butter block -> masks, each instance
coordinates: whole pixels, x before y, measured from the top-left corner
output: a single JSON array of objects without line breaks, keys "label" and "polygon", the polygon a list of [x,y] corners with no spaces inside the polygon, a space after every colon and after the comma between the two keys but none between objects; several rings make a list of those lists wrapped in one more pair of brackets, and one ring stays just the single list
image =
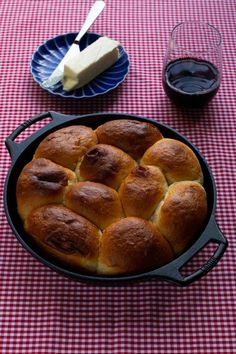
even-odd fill
[{"label": "butter block", "polygon": [[67,61],[64,66],[63,89],[67,91],[82,87],[91,81],[97,76],[114,64],[119,58],[119,50],[118,48],[119,42],[111,39],[107,37],[101,37],[87,47],[77,55]]}]

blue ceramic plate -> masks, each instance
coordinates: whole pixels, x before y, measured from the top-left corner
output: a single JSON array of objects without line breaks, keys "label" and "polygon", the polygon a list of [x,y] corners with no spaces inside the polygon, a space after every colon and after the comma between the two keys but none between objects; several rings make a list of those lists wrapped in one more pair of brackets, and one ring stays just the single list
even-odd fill
[{"label": "blue ceramic plate", "polygon": [[[128,73],[129,67],[129,61],[128,56],[123,47],[119,45],[119,60],[111,67],[105,71],[84,87],[68,92],[63,90],[63,87],[61,82],[49,88],[42,87],[42,82],[47,79],[63,58],[76,37],[77,33],[66,33],[68,34],[63,34],[50,39],[37,48],[36,52],[33,54],[30,68],[34,79],[42,88],[52,94],[67,98],[74,98],[78,99],[94,97],[98,95],[104,94],[114,89],[123,82]],[[86,33],[81,40],[79,45],[81,51],[100,37],[100,35],[93,33]]]}]

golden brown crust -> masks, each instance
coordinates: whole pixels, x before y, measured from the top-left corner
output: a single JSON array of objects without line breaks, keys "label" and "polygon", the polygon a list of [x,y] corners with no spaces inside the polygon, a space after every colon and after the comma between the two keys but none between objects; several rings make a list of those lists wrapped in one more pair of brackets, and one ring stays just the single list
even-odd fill
[{"label": "golden brown crust", "polygon": [[70,183],[75,182],[76,178],[75,174],[72,171],[43,158],[39,158],[31,161],[24,167],[19,176],[16,186],[16,195],[19,214],[23,220],[25,219],[31,210],[45,204],[52,203],[62,203],[66,186]]},{"label": "golden brown crust", "polygon": [[80,270],[100,274],[115,275],[141,272],[158,267],[168,262],[186,249],[199,235],[207,218],[207,199],[205,190],[201,185],[203,178],[200,164],[194,152],[186,145],[177,140],[164,138],[154,125],[133,120],[115,120],[99,126],[96,130],[83,126],[72,126],[58,130],[44,139],[38,147],[33,160],[26,165],[21,172],[17,182],[16,193],[18,212],[28,233],[49,256],[57,259],[57,263]]},{"label": "golden brown crust", "polygon": [[167,238],[176,253],[182,252],[194,239],[203,225],[207,215],[207,198],[205,190],[199,183],[191,181],[184,181],[175,183],[170,186],[163,203],[155,215],[154,222],[163,235]]},{"label": "golden brown crust", "polygon": [[100,183],[88,182],[81,182],[76,184],[69,186],[65,195],[65,206],[71,209],[80,215],[85,217],[100,228],[103,229],[112,223],[117,221],[123,217],[123,212],[120,200],[117,192],[113,189],[105,185]]},{"label": "golden brown crust", "polygon": [[149,219],[158,205],[161,200],[163,199],[168,187],[166,180],[160,169],[154,166],[138,166],[132,170],[130,174],[126,177],[119,190],[119,194],[126,216],[134,216],[141,217],[145,219]]},{"label": "golden brown crust", "polygon": [[132,217],[128,217],[111,225],[106,229],[105,229],[101,238],[100,251],[98,267],[98,273],[102,274],[107,273],[111,275],[118,274],[122,274],[143,271],[163,265],[171,260],[173,256],[173,253],[170,246],[163,236],[157,230],[152,224],[140,218]]},{"label": "golden brown crust", "polygon": [[97,143],[97,137],[95,132],[91,128],[80,125],[75,126],[71,126],[64,128],[58,130],[48,135],[39,145],[35,153],[35,158],[43,157],[48,159],[65,167],[70,169],[75,170],[78,161],[85,153],[89,148]]},{"label": "golden brown crust", "polygon": [[99,126],[96,130],[97,135],[99,143],[112,145],[117,147],[121,149],[127,153],[136,160],[140,159],[143,155],[146,150],[158,140],[162,139],[162,135],[157,127],[147,122],[140,122],[140,121],[121,119],[123,120],[117,120],[109,121]]},{"label": "golden brown crust", "polygon": [[165,175],[169,183],[172,183],[184,180],[195,180],[202,183],[203,178],[200,164],[196,156],[192,150],[185,144],[177,140],[173,139],[168,139],[166,138],[159,141],[149,148],[145,153],[142,159],[141,163],[147,165],[154,165],[159,167]]},{"label": "golden brown crust", "polygon": [[80,164],[79,168],[79,172],[75,171],[81,180],[87,180],[102,183],[115,189],[117,189],[124,179],[129,173],[136,164],[134,160],[127,154],[121,150],[113,146],[104,144],[97,144],[88,150],[84,156]]},{"label": "golden brown crust", "polygon": [[92,271],[96,271],[98,254],[100,233],[96,227],[86,219],[63,206],[50,204],[52,205],[43,206],[31,212],[26,220],[25,225],[26,231],[33,236],[36,242],[46,251],[60,260],[64,264],[68,264],[76,268],[83,268]]}]

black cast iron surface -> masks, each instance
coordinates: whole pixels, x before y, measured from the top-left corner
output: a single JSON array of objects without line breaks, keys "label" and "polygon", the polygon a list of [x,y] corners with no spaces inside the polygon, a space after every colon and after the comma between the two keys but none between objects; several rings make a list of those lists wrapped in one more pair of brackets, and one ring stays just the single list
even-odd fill
[{"label": "black cast iron surface", "polygon": [[[218,227],[215,220],[216,194],[216,188],[213,176],[206,161],[197,149],[190,141],[173,129],[165,125],[143,117],[133,115],[117,113],[100,113],[78,116],[65,115],[55,112],[45,112],[28,120],[20,125],[6,140],[6,145],[12,159],[12,163],[5,182],[4,193],[4,205],[7,218],[10,225],[14,233],[24,248],[28,251],[41,262],[56,271],[74,279],[103,284],[117,284],[129,281],[148,279],[156,277],[173,283],[180,286],[185,286],[200,278],[210,271],[218,262],[223,255],[227,247],[227,240]],[[203,171],[204,179],[204,186],[207,192],[208,204],[208,218],[198,237],[189,249],[169,263],[159,268],[149,271],[137,274],[133,274],[122,276],[101,276],[79,272],[62,265],[38,248],[30,236],[25,231],[21,220],[17,212],[16,195],[16,183],[19,175],[25,164],[31,160],[35,150],[40,142],[49,134],[56,130],[72,125],[84,125],[94,128],[108,121],[117,119],[133,119],[141,121],[145,121],[153,124],[159,128],[164,137],[180,140],[191,148],[199,159]],[[215,243],[217,247],[213,255],[198,269],[192,273],[186,276],[181,274],[181,269],[209,243]],[[16,143],[15,140],[22,132],[35,123],[46,118],[51,118],[50,122],[20,143]]]}]

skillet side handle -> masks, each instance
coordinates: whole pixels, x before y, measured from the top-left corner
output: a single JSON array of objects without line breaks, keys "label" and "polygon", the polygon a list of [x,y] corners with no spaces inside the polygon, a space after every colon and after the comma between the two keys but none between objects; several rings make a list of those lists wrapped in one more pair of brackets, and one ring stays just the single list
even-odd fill
[{"label": "skillet side handle", "polygon": [[18,126],[6,139],[5,144],[12,159],[18,149],[18,145],[20,145],[14,142],[14,141],[22,132],[35,123],[44,119],[47,118],[51,117],[51,116],[50,112],[45,112],[41,114],[27,120]]},{"label": "skillet side handle", "polygon": [[35,116],[34,117],[27,120],[21,124],[6,138],[5,143],[5,144],[12,159],[12,161],[14,157],[18,152],[20,148],[25,143],[17,143],[13,141],[22,133],[22,132],[35,123],[42,120],[47,118],[51,118],[51,122],[48,123],[48,127],[50,124],[50,127],[55,125],[59,122],[65,120],[65,119],[74,118],[75,116],[66,115],[62,114],[52,111],[48,111]]},{"label": "skillet side handle", "polygon": [[[150,273],[151,276],[156,276],[167,280],[179,286],[185,286],[190,284],[199,279],[208,273],[219,261],[223,255],[228,245],[228,241],[223,235],[217,225],[214,217],[212,217],[209,222],[205,230],[197,242],[185,253],[169,264],[160,268]],[[181,269],[208,244],[212,242],[218,244],[218,246],[211,258],[198,269],[191,274],[184,277],[181,273]]]}]

